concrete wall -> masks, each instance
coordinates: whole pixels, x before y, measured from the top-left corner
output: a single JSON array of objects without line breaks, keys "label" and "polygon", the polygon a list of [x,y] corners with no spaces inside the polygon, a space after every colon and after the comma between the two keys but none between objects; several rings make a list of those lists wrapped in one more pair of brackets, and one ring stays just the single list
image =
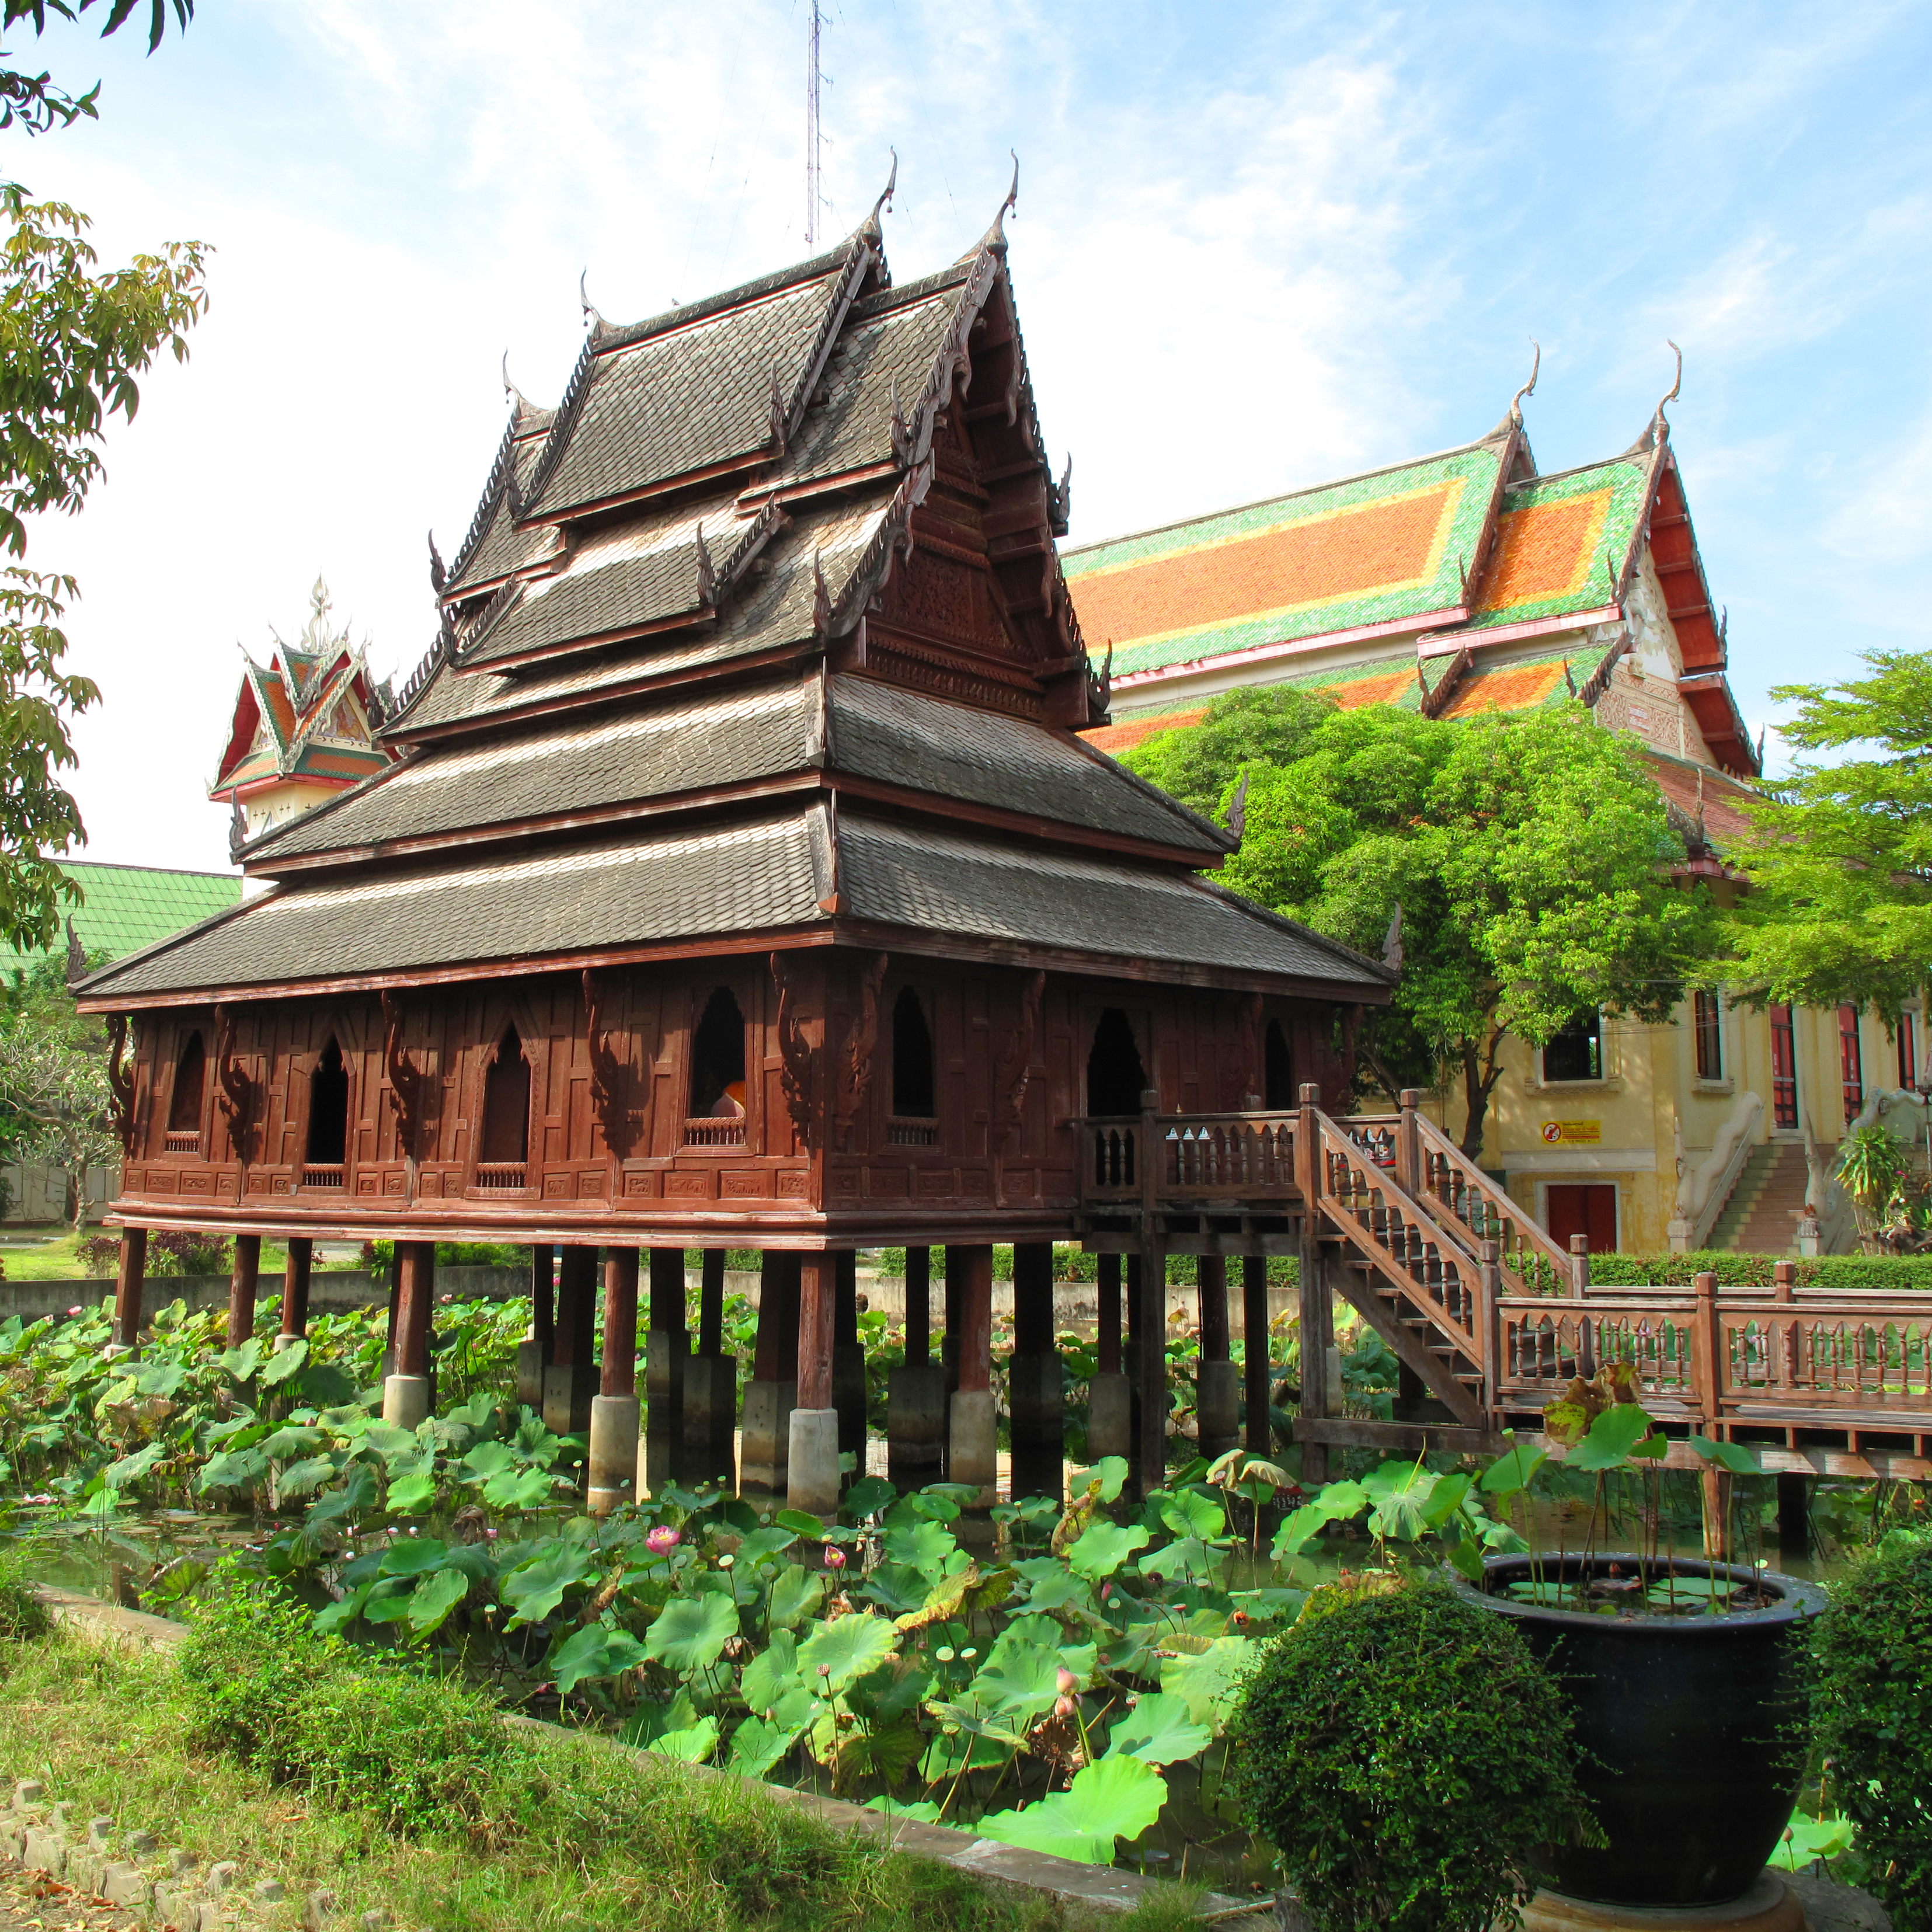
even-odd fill
[{"label": "concrete wall", "polygon": [[[112,1280],[0,1281],[0,1321],[16,1315],[26,1322],[113,1299]],[[464,1299],[518,1300],[528,1294],[528,1270],[518,1267],[439,1267],[436,1271],[435,1292]],[[316,1271],[310,1277],[310,1310],[333,1312],[380,1304],[386,1299],[386,1285],[368,1271]],[[149,1310],[184,1298],[196,1310],[226,1306],[230,1283],[226,1276],[151,1276],[145,1286],[144,1303]],[[1091,1282],[1058,1282],[1054,1289],[1055,1327],[1080,1330],[1091,1329],[1097,1321],[1097,1288]],[[896,1324],[904,1319],[905,1300],[903,1277],[860,1274],[857,1286],[866,1304]],[[725,1277],[726,1291],[758,1303],[760,1278],[757,1272],[732,1270]],[[1192,1287],[1169,1284],[1168,1312],[1194,1320],[1196,1300]],[[1231,1264],[1230,1318],[1232,1332],[1238,1339],[1244,1332],[1238,1264]],[[1295,1306],[1294,1290],[1274,1286],[1268,1298],[1271,1321]],[[994,1314],[1010,1318],[1013,1307],[1012,1283],[994,1282]],[[932,1284],[932,1324],[935,1332],[944,1328],[943,1284],[936,1279]],[[259,1279],[260,1296],[280,1296],[283,1277],[264,1272]],[[700,1276],[693,1270],[686,1275],[693,1324]]]},{"label": "concrete wall", "polygon": [[[32,1223],[59,1222],[67,1219],[66,1177],[63,1171],[46,1166],[10,1163],[0,1168],[6,1192],[6,1219],[11,1222]],[[105,1204],[118,1190],[118,1169],[103,1166],[88,1168],[86,1178],[87,1220],[97,1222]]]}]

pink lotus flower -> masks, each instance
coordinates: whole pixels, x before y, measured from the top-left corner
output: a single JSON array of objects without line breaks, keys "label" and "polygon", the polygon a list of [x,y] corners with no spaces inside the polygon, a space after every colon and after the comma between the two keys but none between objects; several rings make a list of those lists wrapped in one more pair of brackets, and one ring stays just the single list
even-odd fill
[{"label": "pink lotus flower", "polygon": [[660,1525],[652,1529],[645,1539],[646,1546],[655,1556],[667,1556],[681,1541],[680,1531],[667,1525]]},{"label": "pink lotus flower", "polygon": [[836,1545],[828,1545],[824,1549],[823,1562],[827,1569],[838,1570],[847,1566],[848,1558],[844,1551]]}]

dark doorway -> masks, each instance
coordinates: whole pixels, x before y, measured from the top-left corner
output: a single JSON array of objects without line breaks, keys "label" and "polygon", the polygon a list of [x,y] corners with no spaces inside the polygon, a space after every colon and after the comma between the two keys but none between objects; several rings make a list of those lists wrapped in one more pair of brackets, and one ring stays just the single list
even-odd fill
[{"label": "dark doorway", "polygon": [[1592,1254],[1614,1252],[1617,1238],[1617,1190],[1614,1185],[1551,1184],[1546,1189],[1547,1232],[1566,1250],[1573,1236],[1586,1234]]},{"label": "dark doorway", "polygon": [[1270,1018],[1265,1030],[1264,1048],[1264,1105],[1270,1111],[1288,1109],[1296,1106],[1298,1100],[1290,1048],[1280,1022]]},{"label": "dark doorway", "polygon": [[206,1055],[200,1031],[191,1032],[180,1052],[174,1075],[166,1127],[167,1132],[199,1133],[201,1122],[206,1069]]},{"label": "dark doorway", "polygon": [[910,986],[901,990],[893,1008],[892,1114],[898,1118],[927,1120],[936,1116],[936,1090],[934,1048],[931,1032],[919,996]]},{"label": "dark doorway", "polygon": [[331,1036],[310,1076],[305,1162],[309,1166],[340,1166],[345,1163],[349,1093],[348,1075],[338,1042]]},{"label": "dark doorway", "polygon": [[746,1117],[745,1024],[740,1006],[729,988],[720,987],[711,994],[693,1039],[689,1118],[742,1118]]},{"label": "dark doorway", "polygon": [[1131,1023],[1124,1010],[1108,1007],[1102,1012],[1095,1029],[1087,1069],[1087,1111],[1090,1117],[1105,1118],[1136,1114],[1141,1111],[1141,1096],[1149,1084]]},{"label": "dark doorway", "polygon": [[481,1160],[489,1164],[517,1164],[527,1162],[532,1072],[514,1025],[508,1028],[485,1073]]}]

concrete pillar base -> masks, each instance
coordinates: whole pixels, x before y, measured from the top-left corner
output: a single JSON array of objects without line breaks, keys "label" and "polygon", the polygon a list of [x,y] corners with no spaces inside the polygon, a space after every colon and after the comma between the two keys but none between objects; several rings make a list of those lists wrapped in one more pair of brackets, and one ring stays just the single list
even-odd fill
[{"label": "concrete pillar base", "polygon": [[1239,1366],[1230,1360],[1202,1360],[1197,1364],[1197,1436],[1200,1454],[1215,1459],[1238,1445],[1241,1373]]},{"label": "concrete pillar base", "polygon": [[514,1399],[520,1406],[541,1412],[543,1402],[543,1380],[544,1368],[541,1345],[534,1336],[527,1336],[518,1343],[514,1372]]},{"label": "concrete pillar base", "polygon": [[867,1390],[863,1346],[857,1343],[836,1344],[833,1354],[833,1404],[840,1419],[839,1441],[842,1453],[852,1453],[861,1457],[861,1472],[867,1429]]},{"label": "concrete pillar base", "polygon": [[773,1382],[753,1381],[745,1388],[741,1423],[740,1480],[742,1486],[776,1492],[786,1489],[790,1435],[788,1420],[796,1406],[796,1382]]},{"label": "concrete pillar base", "polygon": [[1088,1434],[1088,1454],[1090,1463],[1110,1456],[1130,1457],[1132,1447],[1132,1388],[1128,1376],[1123,1373],[1096,1374],[1089,1382]]},{"label": "concrete pillar base", "polygon": [[290,1334],[278,1333],[272,1338],[272,1352],[280,1353],[292,1347],[296,1342],[306,1338]]},{"label": "concrete pillar base", "polygon": [[430,1414],[430,1383],[428,1377],[392,1373],[384,1378],[382,1419],[387,1423],[412,1430]]},{"label": "concrete pillar base", "polygon": [[838,1409],[794,1408],[790,1412],[786,1488],[788,1507],[827,1519],[836,1515],[842,1490]]},{"label": "concrete pillar base", "polygon": [[721,1354],[714,1356],[693,1355],[685,1365],[682,1414],[686,1439],[692,1444],[710,1444],[715,1433],[728,1434],[736,1422],[736,1363],[732,1357]]},{"label": "concrete pillar base", "polygon": [[888,1477],[901,1490],[916,1490],[944,1480],[947,1397],[945,1371],[941,1365],[929,1362],[901,1366],[888,1372]]},{"label": "concrete pillar base", "polygon": [[600,1376],[595,1367],[553,1365],[544,1371],[542,1418],[547,1427],[560,1435],[583,1433],[590,1427],[592,1402],[597,1393]]},{"label": "concrete pillar base", "polygon": [[952,1394],[950,1408],[948,1478],[952,1483],[976,1486],[980,1494],[967,1508],[986,1510],[998,1501],[997,1408],[992,1392],[960,1390]]},{"label": "concrete pillar base", "polygon": [[639,1441],[641,1406],[635,1396],[598,1396],[592,1398],[589,1426],[587,1507],[591,1515],[606,1515],[620,1503],[634,1500],[639,1492]]}]

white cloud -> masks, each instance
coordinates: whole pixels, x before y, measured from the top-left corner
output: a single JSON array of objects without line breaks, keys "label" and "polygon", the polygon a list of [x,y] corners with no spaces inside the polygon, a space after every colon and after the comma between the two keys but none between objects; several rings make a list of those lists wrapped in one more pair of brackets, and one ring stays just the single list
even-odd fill
[{"label": "white cloud", "polygon": [[1895,565],[1910,562],[1932,554],[1932,409],[1928,409],[1902,440],[1880,460],[1853,492],[1831,514],[1824,527],[1825,541],[1838,554],[1862,562]]}]

